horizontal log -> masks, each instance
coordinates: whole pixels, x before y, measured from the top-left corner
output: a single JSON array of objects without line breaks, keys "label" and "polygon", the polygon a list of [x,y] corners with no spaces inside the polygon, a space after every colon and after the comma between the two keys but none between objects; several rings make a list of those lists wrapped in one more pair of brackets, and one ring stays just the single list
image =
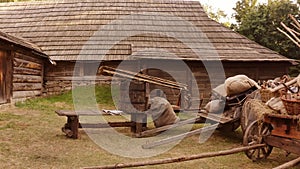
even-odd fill
[{"label": "horizontal log", "polygon": [[101,81],[111,81],[112,78],[111,77],[103,76],[83,76],[79,77],[78,75],[78,77],[74,76],[75,77],[71,76],[64,76],[52,77],[49,76],[45,77],[45,80],[50,81],[94,81],[92,80]]},{"label": "horizontal log", "polygon": [[15,54],[15,58],[17,58],[33,62],[41,64],[43,63],[43,61],[40,57],[36,56],[35,57],[32,53],[32,56],[25,54],[17,52]]},{"label": "horizontal log", "polygon": [[42,76],[38,76],[26,75],[15,75],[17,74],[13,75],[13,82],[16,83],[41,83],[43,81]]},{"label": "horizontal log", "polygon": [[28,91],[37,90],[41,90],[42,88],[42,83],[13,83],[13,91]]},{"label": "horizontal log", "polygon": [[14,67],[14,71],[13,72],[14,74],[25,75],[37,75],[41,76],[42,75],[42,71],[40,70],[36,70],[25,68]]},{"label": "horizontal log", "polygon": [[14,91],[13,94],[13,99],[24,98],[39,96],[40,96],[42,92],[40,91],[42,90],[38,90],[34,91]]},{"label": "horizontal log", "polygon": [[14,67],[18,67],[32,69],[38,70],[42,70],[42,66],[43,68],[42,64],[36,63],[29,61],[24,60],[22,59],[14,58],[14,59],[13,63]]},{"label": "horizontal log", "polygon": [[63,76],[72,77],[74,72],[73,70],[68,71],[70,70],[64,70],[58,71],[58,70],[54,72],[48,72],[46,73],[48,77],[58,77],[56,76],[65,77]]}]

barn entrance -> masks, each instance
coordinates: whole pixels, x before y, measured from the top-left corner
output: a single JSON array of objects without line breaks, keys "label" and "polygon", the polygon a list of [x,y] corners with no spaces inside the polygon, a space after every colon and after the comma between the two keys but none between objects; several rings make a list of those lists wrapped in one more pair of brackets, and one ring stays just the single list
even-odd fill
[{"label": "barn entrance", "polygon": [[7,69],[6,64],[6,52],[0,50],[0,104],[6,103],[7,101],[7,97],[6,99],[7,94],[6,87],[6,80],[5,82]]}]

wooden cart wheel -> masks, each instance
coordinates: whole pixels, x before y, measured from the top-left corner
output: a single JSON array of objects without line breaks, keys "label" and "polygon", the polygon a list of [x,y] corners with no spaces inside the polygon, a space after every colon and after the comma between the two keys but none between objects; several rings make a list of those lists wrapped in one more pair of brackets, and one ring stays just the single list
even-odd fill
[{"label": "wooden cart wheel", "polygon": [[[257,144],[263,144],[265,143],[263,139],[263,137],[268,135],[272,132],[271,131],[272,128],[270,124],[264,123],[263,122],[259,123],[258,120],[256,120],[249,125],[246,130],[243,137],[243,143],[245,146],[249,146]],[[269,145],[265,145],[267,146],[261,148],[245,151],[245,153],[249,159],[253,159],[251,160],[256,161],[263,159],[266,159],[270,154],[272,151],[273,147]]]}]

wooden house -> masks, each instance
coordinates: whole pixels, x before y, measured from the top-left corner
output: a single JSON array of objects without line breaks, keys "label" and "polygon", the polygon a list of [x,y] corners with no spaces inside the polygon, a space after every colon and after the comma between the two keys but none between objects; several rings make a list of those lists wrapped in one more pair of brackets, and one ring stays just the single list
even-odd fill
[{"label": "wooden house", "polygon": [[[56,66],[48,64],[45,69],[45,87],[48,94],[58,93],[70,89],[72,80],[83,84],[103,82],[106,78],[97,75],[95,69],[99,68],[99,63],[115,67],[122,63],[126,69],[134,71],[149,67],[154,64],[162,65],[165,70],[149,69],[147,73],[164,78],[171,79],[170,72],[180,72],[181,81],[190,85],[192,91],[197,89],[205,98],[209,97],[212,81],[207,70],[207,64],[214,70],[214,65],[225,70],[226,77],[238,74],[244,74],[256,80],[273,78],[287,73],[291,60],[254,42],[235,32],[226,28],[209,18],[198,1],[168,0],[85,0],[51,1],[44,1],[8,3],[0,3],[0,30],[29,40],[41,48],[52,60],[56,61]],[[191,84],[190,75],[196,78],[198,84]],[[188,67],[182,67],[177,61],[183,61]],[[217,71],[211,77],[218,79]],[[192,75],[185,74],[189,70],[193,71]],[[201,50],[200,54],[194,50]],[[166,91],[171,95],[172,91]]]},{"label": "wooden house", "polygon": [[43,90],[44,65],[49,59],[47,55],[42,52],[40,48],[33,44],[23,39],[12,36],[2,32],[0,32],[0,96],[0,105],[2,104],[11,103],[17,100],[29,98],[41,95]]}]

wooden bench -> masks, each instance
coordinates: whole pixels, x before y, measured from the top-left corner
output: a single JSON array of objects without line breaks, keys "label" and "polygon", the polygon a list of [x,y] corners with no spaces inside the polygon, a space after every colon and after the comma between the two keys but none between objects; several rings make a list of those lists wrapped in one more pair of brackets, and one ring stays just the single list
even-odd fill
[{"label": "wooden bench", "polygon": [[70,138],[77,139],[78,137],[78,129],[83,127],[86,128],[98,128],[119,127],[131,127],[131,131],[135,133],[139,133],[143,131],[145,129],[147,121],[147,117],[145,114],[137,113],[130,114],[131,116],[131,121],[119,122],[98,123],[97,124],[87,123],[81,124],[83,123],[79,123],[79,116],[94,116],[107,115],[107,114],[102,112],[91,110],[83,110],[79,111],[69,110],[56,110],[57,115],[62,116],[66,116],[67,118],[67,123],[62,127],[62,131],[66,134],[66,136]]}]

